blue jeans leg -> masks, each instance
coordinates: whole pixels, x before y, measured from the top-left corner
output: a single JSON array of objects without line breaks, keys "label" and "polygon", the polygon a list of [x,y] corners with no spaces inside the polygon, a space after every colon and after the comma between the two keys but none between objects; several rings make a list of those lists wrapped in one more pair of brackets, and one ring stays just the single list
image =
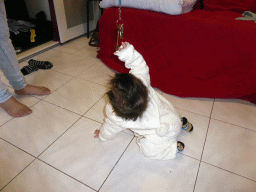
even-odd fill
[{"label": "blue jeans leg", "polygon": [[[4,2],[3,0],[0,0],[0,53],[0,68],[9,82],[15,90],[19,90],[23,88],[27,85],[25,81],[24,77],[20,71],[20,69],[18,66],[18,62],[17,58],[16,53],[10,39],[9,38],[9,30],[7,22],[6,13],[5,9]],[[11,95],[1,80],[1,76],[0,78],[0,103],[2,103],[8,100],[11,96]]]}]

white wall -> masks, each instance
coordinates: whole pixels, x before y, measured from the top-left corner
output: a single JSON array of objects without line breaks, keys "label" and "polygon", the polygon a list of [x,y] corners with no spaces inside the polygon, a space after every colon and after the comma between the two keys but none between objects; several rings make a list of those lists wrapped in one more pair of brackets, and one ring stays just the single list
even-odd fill
[{"label": "white wall", "polygon": [[29,17],[34,19],[36,18],[36,14],[40,12],[40,11],[44,11],[46,15],[46,19],[50,21],[51,21],[51,18],[49,5],[48,0],[24,0],[26,4],[27,9],[29,14]]}]

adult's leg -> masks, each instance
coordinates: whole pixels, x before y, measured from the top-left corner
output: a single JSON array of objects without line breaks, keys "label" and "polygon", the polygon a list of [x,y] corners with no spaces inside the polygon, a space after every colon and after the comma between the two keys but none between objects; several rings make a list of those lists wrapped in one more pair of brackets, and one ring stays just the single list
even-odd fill
[{"label": "adult's leg", "polygon": [[[24,77],[20,71],[15,51],[11,42],[9,38],[9,30],[7,22],[4,1],[0,0],[0,58],[0,69],[1,69],[11,85],[12,85],[14,89],[16,94],[23,95],[46,95],[50,93],[50,90],[44,87],[41,87],[29,85],[26,84]],[[33,112],[29,108],[19,102],[14,98],[11,95],[8,91],[6,87],[0,79],[0,107],[4,109],[8,114],[14,117],[19,117],[27,115]]]},{"label": "adult's leg", "polygon": [[0,27],[1,25],[0,32],[0,68],[3,72],[6,77],[15,90],[19,90],[23,88],[27,85],[25,81],[24,77],[20,71],[20,68],[18,67],[18,63],[15,51],[12,44],[10,39],[9,38],[9,30],[7,22],[5,9],[4,2],[3,0],[0,0]]}]

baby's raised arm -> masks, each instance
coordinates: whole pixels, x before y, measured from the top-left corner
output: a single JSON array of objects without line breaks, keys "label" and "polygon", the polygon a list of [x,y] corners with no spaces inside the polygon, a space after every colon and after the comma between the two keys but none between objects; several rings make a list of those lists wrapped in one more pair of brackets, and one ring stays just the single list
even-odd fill
[{"label": "baby's raised arm", "polygon": [[143,81],[144,85],[148,87],[150,84],[149,69],[142,55],[134,49],[133,45],[132,45],[127,42],[123,42],[118,51],[117,51],[113,54],[117,55],[120,60],[125,62],[125,67],[132,70],[129,72],[134,75]]}]

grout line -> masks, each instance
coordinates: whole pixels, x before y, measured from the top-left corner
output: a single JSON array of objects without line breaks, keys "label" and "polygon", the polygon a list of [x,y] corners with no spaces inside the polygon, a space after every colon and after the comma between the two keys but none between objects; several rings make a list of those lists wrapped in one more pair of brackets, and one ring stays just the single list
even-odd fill
[{"label": "grout line", "polygon": [[244,178],[254,182],[256,183],[256,180],[251,179],[244,176],[238,174],[225,169],[214,165],[206,162],[202,161],[204,163],[214,167],[222,170],[236,175]]},{"label": "grout line", "polygon": [[228,124],[241,128],[246,129],[246,130],[256,132],[256,130],[255,130],[245,127],[239,125],[233,124],[232,123],[221,120],[220,120],[213,118],[211,119],[214,120]]},{"label": "grout line", "polygon": [[[30,106],[27,107],[30,108],[32,107],[41,101],[43,99],[40,99],[32,95],[26,95],[29,96],[33,97],[37,99],[38,99],[38,101]],[[13,117],[9,115],[9,116],[12,118],[1,125],[0,126],[1,127],[6,124],[8,123],[16,117]],[[15,97],[15,99],[16,99],[16,98]],[[0,136],[0,138],[1,138],[1,137]]]},{"label": "grout line", "polygon": [[76,77],[69,74],[58,71],[54,69],[50,69],[53,71],[51,72],[55,72],[58,73],[62,75],[66,75],[72,77],[72,78]]},{"label": "grout line", "polygon": [[[56,89],[52,92],[51,90],[51,92],[49,95],[45,95],[47,96],[41,99],[43,100],[54,93],[55,92],[67,84],[73,80],[74,80],[74,77],[72,76],[70,77],[73,77],[61,86]],[[57,73],[59,73],[58,71]],[[63,74],[62,72],[61,74]],[[66,74],[65,73],[65,75],[66,75]]]},{"label": "grout line", "polygon": [[[22,151],[35,158],[37,157],[33,155],[26,151],[15,145],[4,139],[0,137],[0,139],[6,142],[16,148],[17,148]],[[1,190],[0,189],[0,191],[1,191]]]},{"label": "grout line", "polygon": [[215,101],[215,99],[214,99],[211,112],[210,114],[208,126],[206,133],[204,144],[202,151],[202,152],[199,164],[198,170],[195,181],[193,192],[195,191],[195,189],[198,177],[201,164],[204,150],[206,142],[209,129],[209,127],[211,122],[211,118],[212,114]]},{"label": "grout line", "polygon": [[[90,67],[86,69],[82,72],[75,76],[69,74],[54,70],[55,69],[51,69],[53,70],[53,72],[59,73],[63,75],[66,75],[72,77],[72,79],[68,81],[68,82],[75,79],[78,79],[93,83],[99,85],[106,87],[108,86],[106,85],[104,85],[96,82],[81,78],[82,77],[78,77],[79,75],[87,70],[91,67],[93,67],[93,65],[91,66]],[[65,82],[64,86],[66,84]]]},{"label": "grout line", "polygon": [[90,68],[95,65],[96,62],[92,64],[84,70],[79,73],[75,76],[75,77],[79,78],[76,76],[78,76],[86,71]]},{"label": "grout line", "polygon": [[43,100],[42,101],[57,107],[70,112],[80,116],[82,116],[82,115],[70,110],[63,107],[57,105],[53,103]]},{"label": "grout line", "polygon": [[36,158],[30,163],[22,170],[14,177],[12,178],[10,182],[9,182],[1,189],[0,190],[1,191],[7,186],[17,177],[29,166],[36,160]]},{"label": "grout line", "polygon": [[82,117],[90,120],[98,123],[103,124],[103,123],[88,117],[84,116],[82,116]]},{"label": "grout line", "polygon": [[[1,127],[8,123],[13,119],[15,118],[13,117],[11,117],[11,119],[6,121],[6,122],[1,125],[0,126]],[[1,137],[0,136],[0,138],[1,138]]]},{"label": "grout line", "polygon": [[124,151],[119,158],[110,172],[102,184],[98,190],[98,192],[99,192],[102,187],[108,178],[111,174],[114,169],[122,157],[125,152],[128,148],[135,137],[134,135],[130,142],[127,146]]},{"label": "grout line", "polygon": [[[75,76],[74,76],[60,72],[56,71],[53,72],[55,72],[66,75],[73,77],[73,78],[66,83],[62,85],[62,86],[55,90],[55,91],[62,87],[69,82],[76,79],[81,80],[92,83],[98,85],[99,85],[103,87],[108,87],[105,85],[101,84],[88,80],[78,77],[77,76],[79,75]],[[87,69],[82,72],[82,73],[87,70]]]},{"label": "grout line", "polygon": [[[107,85],[105,85],[98,83],[88,80],[78,77],[74,77],[77,79],[81,80],[92,83],[98,85],[102,86],[103,87],[107,87]],[[82,74],[84,72],[83,70]]]},{"label": "grout line", "polygon": [[194,157],[187,155],[183,153],[181,152],[183,151],[179,152],[178,153],[178,154],[186,156],[193,159],[197,161],[201,161],[200,160]]},{"label": "grout line", "polygon": [[[37,102],[30,106],[28,107],[30,108],[34,106],[40,102],[40,100],[41,102],[43,98],[41,99],[38,98],[33,96],[35,98],[39,100]],[[32,95],[31,94],[31,96],[32,96]]]},{"label": "grout line", "polygon": [[[186,110],[181,108],[175,107],[177,109],[188,112],[194,114],[208,118],[211,118],[208,116],[204,115],[190,111]],[[210,115],[211,117],[211,114]]]},{"label": "grout line", "polygon": [[85,79],[84,79],[80,77],[75,77],[78,79],[86,81],[99,85],[106,87],[107,87],[107,83],[103,84],[102,84],[95,82]]},{"label": "grout line", "polygon": [[48,147],[43,150],[36,158],[38,158],[40,156],[48,149],[58,140],[69,130],[82,118],[82,116],[77,119],[79,120],[77,120],[72,124],[71,125],[71,126],[67,128],[67,130],[62,133],[58,138],[57,136],[57,140],[56,138],[49,146],[48,144]]},{"label": "grout line", "polygon": [[94,105],[87,110],[82,116],[86,117],[84,115],[92,109],[99,101],[105,97],[106,93],[97,101],[96,100],[96,104],[95,102]]},{"label": "grout line", "polygon": [[93,190],[96,191],[98,190],[96,190],[82,182],[75,178],[70,175],[69,175],[66,173],[53,166],[42,160],[38,158],[36,158],[36,159],[49,166],[58,171],[71,178],[84,185],[87,187],[88,187]]}]

